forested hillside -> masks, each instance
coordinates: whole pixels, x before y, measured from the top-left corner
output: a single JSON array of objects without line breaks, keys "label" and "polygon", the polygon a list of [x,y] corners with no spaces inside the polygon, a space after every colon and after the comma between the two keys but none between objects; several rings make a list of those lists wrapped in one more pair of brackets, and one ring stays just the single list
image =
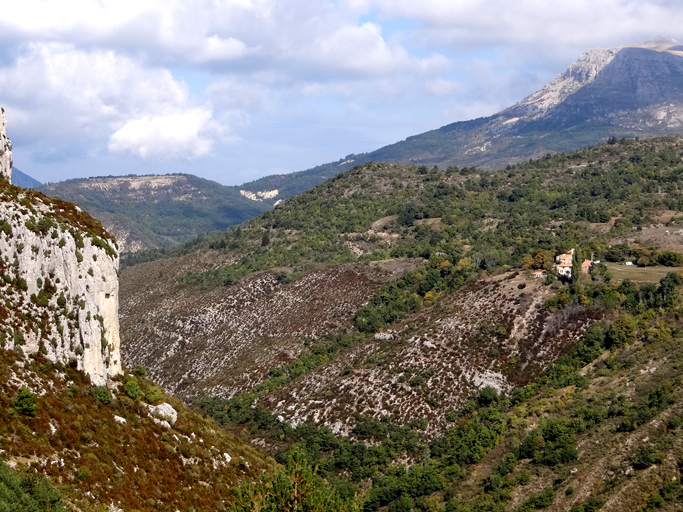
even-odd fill
[{"label": "forested hillside", "polygon": [[158,176],[132,176],[77,179],[45,184],[33,187],[49,196],[58,196],[63,199],[78,204],[81,208],[102,221],[109,232],[116,236],[121,252],[136,251],[143,248],[163,247],[187,241],[201,235],[240,223],[270,208],[268,204],[251,200],[241,195],[237,189],[191,175],[162,175]]},{"label": "forested hillside", "polygon": [[[680,365],[683,327],[680,323],[683,252],[683,140],[662,138],[644,141],[618,140],[576,152],[549,156],[492,173],[468,167],[443,169],[375,163],[360,165],[238,227],[167,252],[139,253],[122,272],[122,340],[127,365],[144,364],[155,378],[230,431],[284,462],[293,453],[313,463],[348,504],[367,510],[524,511],[541,509],[571,511],[680,509],[679,460],[683,455]],[[555,256],[574,248],[576,261],[594,260],[587,274],[577,270],[574,278],[558,278],[551,267]],[[541,280],[530,278],[534,268],[546,272]]]}]

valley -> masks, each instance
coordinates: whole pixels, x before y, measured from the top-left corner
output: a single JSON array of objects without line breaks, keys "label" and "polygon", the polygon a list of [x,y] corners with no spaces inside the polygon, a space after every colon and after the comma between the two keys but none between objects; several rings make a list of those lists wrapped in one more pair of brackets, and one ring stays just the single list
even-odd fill
[{"label": "valley", "polygon": [[447,126],[375,151],[290,176],[270,176],[239,187],[226,187],[189,175],[102,177],[42,185],[38,191],[13,186],[11,144],[0,123],[0,397],[0,512],[295,511],[338,512],[570,512],[680,510],[683,499],[683,269],[683,138],[679,138],[683,52],[674,40],[662,40],[588,52],[542,90],[494,116]]}]

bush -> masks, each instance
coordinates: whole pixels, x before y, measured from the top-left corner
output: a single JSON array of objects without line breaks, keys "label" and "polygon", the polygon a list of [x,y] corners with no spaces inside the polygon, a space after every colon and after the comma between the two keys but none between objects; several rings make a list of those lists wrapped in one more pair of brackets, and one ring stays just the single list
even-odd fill
[{"label": "bush", "polygon": [[76,476],[78,480],[83,481],[89,476],[90,470],[87,466],[81,466],[76,472]]},{"label": "bush", "polygon": [[388,512],[411,512],[413,508],[413,504],[412,499],[407,496],[402,496],[389,504],[387,508]]},{"label": "bush", "polygon": [[17,398],[14,403],[14,408],[20,413],[29,418],[35,417],[37,410],[37,406],[35,403],[35,395],[30,392],[27,388],[23,387],[19,390]]},{"label": "bush", "polygon": [[131,377],[124,386],[124,391],[128,397],[134,400],[139,399],[141,394],[139,384],[136,378]]},{"label": "bush", "polygon": [[481,406],[486,407],[495,402],[498,401],[499,397],[498,390],[491,386],[484,386],[480,391],[477,401]]},{"label": "bush", "polygon": [[98,401],[103,404],[109,404],[112,398],[110,390],[105,386],[94,386],[92,389],[92,393],[94,397]]},{"label": "bush", "polygon": [[150,403],[155,404],[160,401],[164,397],[161,391],[158,387],[154,386],[149,389],[145,395],[146,400]]},{"label": "bush", "polygon": [[636,322],[632,316],[627,314],[623,314],[617,318],[609,328],[607,332],[606,341],[607,348],[620,348],[632,342],[636,339],[636,330],[637,326]]},{"label": "bush", "polygon": [[140,377],[145,378],[146,376],[146,369],[145,367],[141,365],[137,365],[133,371],[133,375],[134,374]]},{"label": "bush", "polygon": [[11,470],[0,459],[0,510],[5,511],[40,512],[65,512],[63,501],[57,490],[44,478],[35,473],[29,472],[19,475]]},{"label": "bush", "polygon": [[571,425],[568,421],[552,419],[544,422],[537,428],[531,431],[527,436],[520,447],[520,458],[527,458],[532,459],[534,463],[550,466],[554,466],[572,461],[578,459],[578,453],[575,446],[576,442]]},{"label": "bush", "polygon": [[672,267],[677,266],[683,265],[683,255],[679,253],[672,251],[663,251],[657,255],[657,261],[660,265]]},{"label": "bush", "polygon": [[642,449],[634,455],[633,460],[633,464],[634,468],[639,469],[645,469],[653,465],[659,464],[663,461],[663,457],[661,453],[658,453],[654,447],[649,446]]},{"label": "bush", "polygon": [[244,482],[241,487],[233,490],[236,498],[235,503],[228,509],[232,512],[250,512],[254,510],[314,510],[320,512],[352,512],[361,510],[355,499],[344,499],[318,475],[316,469],[312,468],[304,458],[303,452],[295,451],[289,457],[284,468],[273,475],[265,474],[256,482]]}]

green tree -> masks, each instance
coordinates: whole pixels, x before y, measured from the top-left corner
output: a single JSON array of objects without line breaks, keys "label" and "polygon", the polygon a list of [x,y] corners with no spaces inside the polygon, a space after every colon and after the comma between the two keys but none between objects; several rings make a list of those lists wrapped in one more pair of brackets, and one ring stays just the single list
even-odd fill
[{"label": "green tree", "polygon": [[583,258],[582,253],[578,245],[575,249],[574,254],[572,260],[572,282],[577,284],[580,280],[582,275],[582,266]]},{"label": "green tree", "polygon": [[22,414],[29,418],[35,417],[37,410],[37,406],[35,403],[35,395],[30,392],[27,388],[23,387],[19,390],[17,398],[14,403],[14,406],[17,411]]},{"label": "green tree", "polygon": [[272,474],[263,475],[258,482],[246,482],[238,489],[234,490],[236,500],[229,510],[233,512],[252,512],[256,510],[263,512],[356,512],[360,511],[360,503],[354,498],[344,500],[339,495],[330,485],[317,474],[317,469],[312,468],[305,459],[302,451],[296,450],[291,453],[285,466]]},{"label": "green tree", "polygon": [[0,512],[65,512],[62,499],[57,490],[44,478],[34,472],[27,472],[20,475],[10,470],[0,459]]},{"label": "green tree", "polygon": [[111,393],[107,387],[108,386],[94,386],[92,389],[92,393],[94,397],[98,401],[103,404],[109,404],[112,398]]},{"label": "green tree", "polygon": [[129,398],[136,400],[140,397],[140,389],[138,381],[135,377],[131,377],[124,386],[124,391]]},{"label": "green tree", "polygon": [[635,320],[630,314],[623,314],[617,318],[609,328],[607,332],[606,341],[607,348],[620,348],[630,343],[636,339],[636,333],[637,325]]}]

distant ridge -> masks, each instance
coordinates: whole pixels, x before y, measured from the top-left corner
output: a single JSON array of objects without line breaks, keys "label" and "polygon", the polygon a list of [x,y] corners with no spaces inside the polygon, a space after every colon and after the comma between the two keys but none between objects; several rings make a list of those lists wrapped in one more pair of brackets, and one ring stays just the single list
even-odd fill
[{"label": "distant ridge", "polygon": [[[683,45],[672,39],[658,38],[647,42],[631,44],[609,49],[593,49],[585,52],[561,74],[540,90],[493,116],[455,123],[411,137],[369,153],[347,155],[342,159],[290,174],[267,176],[237,187],[211,186],[211,192],[220,201],[204,212],[197,201],[185,203],[169,189],[165,201],[145,204],[151,196],[128,202],[124,187],[111,196],[116,187],[103,186],[104,181],[117,178],[99,178],[91,180],[77,180],[40,187],[49,195],[57,194],[79,204],[93,215],[102,219],[106,227],[122,240],[132,236],[130,243],[124,241],[124,251],[169,245],[209,231],[234,225],[309,189],[356,165],[372,161],[445,168],[450,166],[483,168],[493,170],[560,152],[569,152],[605,141],[610,137],[641,138],[666,135],[683,135]],[[172,228],[168,221],[168,207],[177,221]],[[210,183],[186,174],[186,180]],[[206,215],[217,215],[216,222],[210,222]],[[139,178],[127,177],[131,184]]]},{"label": "distant ridge", "polygon": [[493,170],[551,153],[568,152],[605,141],[611,136],[632,138],[668,135],[683,135],[683,46],[673,39],[656,38],[650,41],[625,45],[616,48],[587,50],[560,75],[541,89],[512,106],[492,116],[453,123],[406,139],[368,153],[351,154],[342,159],[293,174],[268,176],[245,184],[239,188],[252,191],[277,187],[282,191],[278,199],[287,198],[290,189],[300,194],[302,186],[310,187],[356,165],[370,161],[432,166],[436,165],[443,169],[449,166],[474,166]]},{"label": "distant ridge", "polygon": [[13,184],[17,185],[23,188],[36,188],[43,184],[42,183],[28,175],[19,170],[17,167],[13,167],[12,180]]}]

